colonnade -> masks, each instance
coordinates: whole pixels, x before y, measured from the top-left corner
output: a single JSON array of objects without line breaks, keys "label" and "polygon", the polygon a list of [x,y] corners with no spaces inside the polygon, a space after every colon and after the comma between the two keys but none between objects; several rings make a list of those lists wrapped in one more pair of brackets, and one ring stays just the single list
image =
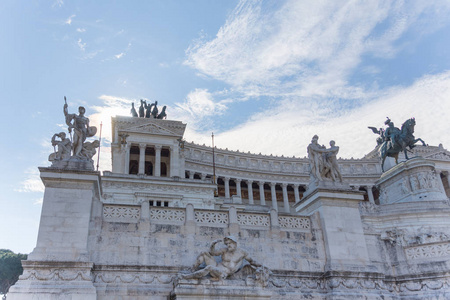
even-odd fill
[{"label": "colonnade", "polygon": [[124,174],[142,174],[160,177],[160,176],[169,177],[171,173],[170,167],[173,160],[174,152],[172,146],[154,145],[149,145],[145,143],[128,143],[125,147],[125,163]]},{"label": "colonnade", "polygon": [[[219,190],[219,196],[229,199],[235,196],[241,199],[251,205],[260,204],[258,205],[266,205],[270,204],[273,208],[278,210],[279,200],[282,200],[282,210],[288,213],[292,204],[299,202],[302,198],[303,194],[307,187],[307,184],[275,182],[228,177],[219,175],[216,179]],[[363,186],[357,185],[350,186],[355,190],[362,190],[366,192],[367,200],[374,204],[375,204],[374,195],[372,189],[374,185],[365,185]],[[202,173],[191,171],[186,171],[186,178],[206,180],[208,178],[212,178],[211,174]],[[243,185],[246,186],[246,195],[243,192]],[[244,200],[242,196],[246,196]],[[259,201],[258,203],[254,200]]]}]

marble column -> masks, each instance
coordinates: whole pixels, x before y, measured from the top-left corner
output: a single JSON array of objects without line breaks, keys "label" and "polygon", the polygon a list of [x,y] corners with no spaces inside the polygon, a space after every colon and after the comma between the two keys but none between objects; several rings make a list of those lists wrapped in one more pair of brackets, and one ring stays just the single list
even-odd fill
[{"label": "marble column", "polygon": [[139,156],[139,169],[138,174],[145,174],[145,156],[146,144],[144,143],[140,143],[139,146],[140,151]]},{"label": "marble column", "polygon": [[[168,170],[169,174],[166,176],[169,177],[179,176],[178,168],[178,146],[170,146],[169,149],[170,153],[169,154],[169,163]],[[176,151],[174,150],[177,149]]]},{"label": "marble column", "polygon": [[260,205],[266,205],[264,191],[264,182],[260,181],[259,181],[259,185],[260,197]]},{"label": "marble column", "polygon": [[241,190],[241,179],[237,179],[235,180],[236,186],[236,192],[238,197],[242,197]]},{"label": "marble column", "polygon": [[271,193],[272,207],[277,210],[278,210],[276,194],[276,188],[275,190],[276,184],[277,183],[272,183],[274,182],[270,183],[271,189]]},{"label": "marble column", "polygon": [[225,187],[225,198],[230,198],[230,193],[229,182],[230,178],[229,177],[225,177],[224,179]]},{"label": "marble column", "polygon": [[125,146],[125,161],[124,172],[125,174],[129,174],[130,158],[130,152],[131,144],[129,143],[128,142]]},{"label": "marble column", "polygon": [[283,182],[282,187],[283,196],[284,210],[287,213],[291,212],[290,211],[288,197],[287,188],[287,184]]},{"label": "marble column", "polygon": [[252,187],[253,181],[251,180],[247,180],[248,194],[249,205],[250,204],[254,204],[253,193]]},{"label": "marble column", "polygon": [[373,186],[366,186],[368,197],[370,203],[375,204],[374,198],[373,194],[372,189]]},{"label": "marble column", "polygon": [[438,185],[441,190],[442,191],[444,195],[446,195],[445,190],[441,176],[442,171],[440,171],[436,170],[436,180],[438,180]]},{"label": "marble column", "polygon": [[203,182],[206,178],[207,174],[205,173],[201,173],[201,180],[203,180]]},{"label": "marble column", "polygon": [[161,176],[161,152],[162,146],[160,145],[155,145],[155,161],[154,172],[154,176]]},{"label": "marble column", "polygon": [[191,171],[189,171],[189,179],[194,179],[195,172]]},{"label": "marble column", "polygon": [[300,202],[299,191],[299,185],[295,184],[294,185],[294,189],[295,203],[296,203]]}]

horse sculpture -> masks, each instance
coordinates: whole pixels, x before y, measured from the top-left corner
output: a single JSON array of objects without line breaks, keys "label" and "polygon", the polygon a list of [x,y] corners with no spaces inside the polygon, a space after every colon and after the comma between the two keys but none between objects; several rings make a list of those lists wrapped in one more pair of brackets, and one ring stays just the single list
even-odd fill
[{"label": "horse sculpture", "polygon": [[395,135],[395,138],[388,141],[384,141],[381,145],[379,149],[382,162],[382,170],[384,173],[384,164],[386,157],[394,157],[397,165],[398,163],[398,157],[399,153],[403,151],[406,159],[409,159],[407,155],[407,146],[411,149],[415,148],[415,143],[419,141],[422,142],[423,146],[426,146],[425,142],[420,138],[415,139],[414,134],[414,127],[416,123],[414,117],[406,121],[402,124],[401,129],[399,133]]}]

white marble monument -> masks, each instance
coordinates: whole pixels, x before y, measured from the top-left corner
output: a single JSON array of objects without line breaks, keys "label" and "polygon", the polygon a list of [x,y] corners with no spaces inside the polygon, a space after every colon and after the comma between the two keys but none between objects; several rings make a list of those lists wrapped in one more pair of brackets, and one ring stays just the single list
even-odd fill
[{"label": "white marble monument", "polygon": [[[213,182],[213,148],[183,141],[185,126],[182,122],[145,116],[141,108],[130,117],[112,117],[112,171],[93,172],[92,157],[83,156],[83,134],[77,136],[76,145],[68,140],[69,134],[57,134],[51,139],[56,151],[51,155],[52,167],[39,168],[45,187],[44,199],[36,248],[23,263],[24,273],[7,296],[11,299],[240,299],[450,299],[450,153],[441,146],[416,146],[408,161],[399,155],[399,163],[382,173],[379,153],[376,149],[361,159],[337,159],[338,148],[333,141],[328,148],[318,144],[318,137],[314,137],[308,150],[309,158],[288,157],[246,153],[215,148],[216,182]],[[67,113],[69,126],[89,136],[90,128],[81,109],[79,115]]]}]

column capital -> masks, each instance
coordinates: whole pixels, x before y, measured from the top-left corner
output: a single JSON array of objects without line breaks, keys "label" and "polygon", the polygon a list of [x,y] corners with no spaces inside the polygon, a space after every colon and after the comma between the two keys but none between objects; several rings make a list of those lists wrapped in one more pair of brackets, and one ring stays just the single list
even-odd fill
[{"label": "column capital", "polygon": [[139,148],[146,148],[147,144],[145,143],[139,143]]},{"label": "column capital", "polygon": [[263,181],[258,181],[259,185],[264,185],[266,183]]},{"label": "column capital", "polygon": [[161,150],[162,149],[162,145],[154,145],[155,150]]},{"label": "column capital", "polygon": [[294,188],[297,189],[299,188],[300,184],[293,184]]},{"label": "column capital", "polygon": [[273,187],[275,187],[277,183],[273,182],[270,182],[270,186]]},{"label": "column capital", "polygon": [[225,181],[228,181],[232,178],[229,177],[223,177]]},{"label": "column capital", "polygon": [[243,179],[236,178],[235,181],[237,182],[241,182],[242,180]]},{"label": "column capital", "polygon": [[252,184],[253,182],[253,180],[246,180],[247,184]]},{"label": "column capital", "polygon": [[282,187],[285,188],[287,188],[288,184],[286,183],[282,183]]}]

